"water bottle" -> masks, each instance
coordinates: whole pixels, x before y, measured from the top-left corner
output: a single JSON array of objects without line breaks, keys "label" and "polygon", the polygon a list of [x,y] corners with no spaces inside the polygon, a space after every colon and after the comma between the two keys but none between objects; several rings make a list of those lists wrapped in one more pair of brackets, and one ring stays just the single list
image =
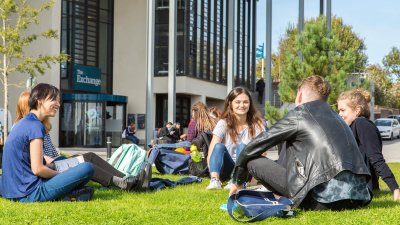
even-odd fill
[{"label": "water bottle", "polygon": [[194,162],[201,162],[202,158],[202,157],[199,151],[198,150],[196,145],[192,144],[190,148],[191,153],[191,157]]}]

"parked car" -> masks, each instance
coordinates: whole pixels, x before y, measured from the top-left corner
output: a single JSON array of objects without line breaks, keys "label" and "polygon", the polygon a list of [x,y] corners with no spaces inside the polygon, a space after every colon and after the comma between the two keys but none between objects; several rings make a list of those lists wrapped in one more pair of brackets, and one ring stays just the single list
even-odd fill
[{"label": "parked car", "polygon": [[376,120],[375,119],[375,124],[379,130],[382,138],[387,138],[391,140],[393,140],[394,137],[400,138],[400,125],[398,120],[391,118],[381,118]]},{"label": "parked car", "polygon": [[386,118],[390,118],[397,119],[400,124],[400,115],[391,115]]}]

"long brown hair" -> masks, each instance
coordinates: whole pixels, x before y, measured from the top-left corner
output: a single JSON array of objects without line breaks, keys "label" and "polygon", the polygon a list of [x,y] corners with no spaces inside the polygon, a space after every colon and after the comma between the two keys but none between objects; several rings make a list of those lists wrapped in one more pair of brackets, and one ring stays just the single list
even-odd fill
[{"label": "long brown hair", "polygon": [[[30,92],[28,91],[23,91],[20,95],[20,96],[17,103],[16,116],[15,123],[22,119],[25,116],[30,112],[30,109],[28,105],[28,101],[30,96]],[[49,120],[49,118],[45,118],[42,122],[44,125],[46,129],[46,132],[48,132],[51,130],[52,126]]]},{"label": "long brown hair", "polygon": [[228,133],[232,141],[236,144],[236,138],[238,135],[238,129],[239,122],[236,116],[233,111],[232,106],[232,102],[238,95],[243,94],[247,95],[250,101],[249,110],[246,116],[246,122],[248,126],[251,138],[254,138],[256,134],[256,128],[263,129],[263,124],[261,115],[255,107],[249,91],[246,88],[240,87],[233,88],[225,99],[224,107],[224,111],[222,114],[221,119],[225,119],[227,126]]},{"label": "long brown hair", "polygon": [[198,132],[212,132],[214,128],[216,125],[216,120],[210,116],[208,112],[207,107],[204,103],[199,101],[192,105],[193,118],[196,120],[196,128]]}]

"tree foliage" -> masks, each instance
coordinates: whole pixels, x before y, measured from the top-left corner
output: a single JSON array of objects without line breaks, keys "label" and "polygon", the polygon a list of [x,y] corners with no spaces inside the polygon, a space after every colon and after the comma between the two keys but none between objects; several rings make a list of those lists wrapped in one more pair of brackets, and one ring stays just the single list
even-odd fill
[{"label": "tree foliage", "polygon": [[[0,81],[4,88],[4,107],[6,113],[8,111],[8,87],[13,84],[9,84],[9,77],[13,74],[28,74],[32,76],[42,75],[51,65],[68,59],[66,54],[54,55],[37,55],[33,56],[27,55],[25,51],[27,47],[32,45],[32,43],[40,38],[53,39],[58,38],[57,31],[50,29],[40,33],[35,33],[34,26],[39,24],[39,15],[44,11],[51,9],[54,3],[53,0],[42,3],[39,7],[35,7],[29,4],[27,0],[0,0],[0,58],[1,56],[0,65]],[[8,131],[8,114],[4,113],[4,130]],[[6,140],[8,132],[4,132]]]},{"label": "tree foliage", "polygon": [[392,87],[392,83],[385,70],[378,64],[372,64],[374,65],[369,65],[366,70],[374,84],[375,93],[374,94],[375,100],[375,104],[383,106],[388,106],[390,101],[389,97],[390,99],[389,92]]},{"label": "tree foliage", "polygon": [[[333,16],[332,25],[332,30],[329,34],[326,27],[326,21],[325,17],[319,17],[306,21],[302,35],[299,35],[296,28],[289,28],[286,32],[285,36],[281,39],[279,49],[281,73],[280,77],[279,94],[284,102],[293,102],[295,98],[298,84],[302,79],[311,75],[320,75],[327,79],[333,88],[330,96],[327,102],[334,104],[339,94],[350,87],[345,80],[354,72],[364,71],[366,65],[367,57],[365,53],[365,46],[362,40],[352,30],[351,26],[344,25],[342,19]],[[274,67],[278,66],[275,61]],[[301,52],[301,60],[299,52]]]},{"label": "tree foliage", "polygon": [[383,61],[382,61],[385,68],[389,73],[390,74],[397,79],[397,82],[400,82],[400,52],[399,48],[395,47],[392,47],[391,51],[384,57]]}]

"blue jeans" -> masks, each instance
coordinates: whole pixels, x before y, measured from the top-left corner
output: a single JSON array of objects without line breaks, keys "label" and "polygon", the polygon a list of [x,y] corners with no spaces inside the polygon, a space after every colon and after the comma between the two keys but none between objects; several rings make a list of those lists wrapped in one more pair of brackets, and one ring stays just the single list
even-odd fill
[{"label": "blue jeans", "polygon": [[16,200],[20,202],[42,202],[56,200],[65,196],[72,192],[73,190],[84,186],[90,180],[94,173],[93,164],[86,162],[84,162],[57,175],[50,179],[45,181],[32,192],[28,195],[22,198]]},{"label": "blue jeans", "polygon": [[[221,181],[226,181],[230,179],[235,165],[235,163],[227,150],[226,146],[225,145],[221,143],[217,143],[214,147],[212,153],[210,157],[209,168],[210,166],[210,173],[214,172],[218,173]],[[236,157],[238,157],[245,146],[245,144],[238,144],[236,150]]]},{"label": "blue jeans", "polygon": [[126,136],[126,140],[127,139],[133,143],[137,145],[139,144],[139,140],[136,136],[132,135],[133,136]]}]

